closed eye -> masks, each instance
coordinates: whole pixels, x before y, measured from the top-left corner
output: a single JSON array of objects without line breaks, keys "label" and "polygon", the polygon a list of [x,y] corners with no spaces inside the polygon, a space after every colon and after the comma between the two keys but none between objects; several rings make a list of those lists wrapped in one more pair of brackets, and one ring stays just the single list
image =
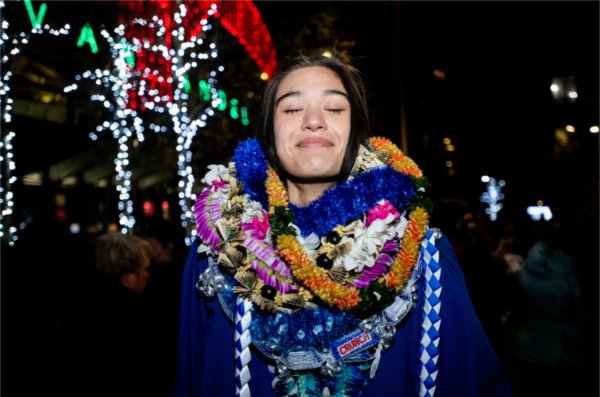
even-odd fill
[{"label": "closed eye", "polygon": [[301,111],[301,109],[286,109],[282,111],[287,114],[291,114],[296,113]]},{"label": "closed eye", "polygon": [[325,109],[328,111],[335,114],[340,114],[346,109],[341,109],[333,108],[331,109]]}]

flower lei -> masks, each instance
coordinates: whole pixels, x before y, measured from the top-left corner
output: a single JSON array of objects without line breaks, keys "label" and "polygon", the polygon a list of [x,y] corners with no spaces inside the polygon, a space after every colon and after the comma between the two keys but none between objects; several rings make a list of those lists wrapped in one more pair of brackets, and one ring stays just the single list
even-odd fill
[{"label": "flower lei", "polygon": [[270,241],[270,228],[268,224],[269,214],[264,211],[259,203],[250,199],[249,194],[241,194],[241,185],[237,182],[235,166],[231,163],[229,170],[220,165],[209,165],[209,171],[201,181],[209,186],[198,196],[194,208],[198,234],[202,241],[198,249],[199,254],[205,252],[215,256],[218,264],[235,278],[236,284],[233,288],[233,292],[257,304],[261,309],[272,312],[276,310],[293,311],[306,306],[312,306],[313,295],[303,287],[296,284],[288,267],[278,256]]},{"label": "flower lei", "polygon": [[236,164],[231,162],[229,170],[213,166],[203,181],[212,186],[212,190],[207,189],[200,195],[195,207],[199,235],[203,241],[199,251],[211,251],[217,255],[219,264],[230,270],[238,284],[233,288],[234,292],[255,302],[260,308],[270,311],[294,311],[313,304],[314,295],[331,307],[354,311],[362,317],[382,310],[391,302],[407,281],[418,259],[420,243],[426,232],[429,216],[430,201],[422,195],[428,183],[415,163],[386,138],[372,137],[361,147],[350,180],[361,172],[388,165],[414,182],[416,193],[410,197],[410,204],[400,211],[387,200],[381,200],[360,218],[346,225],[337,224],[327,236],[320,239],[314,233],[305,238],[301,236],[299,228],[293,223],[294,213],[290,211],[286,189],[274,170],[267,166],[266,190],[268,213],[259,202],[251,200],[249,194],[241,194],[242,186],[236,179]]},{"label": "flower lei", "polygon": [[[425,234],[429,218],[428,212],[421,206],[416,206],[408,215],[409,219],[400,249],[389,271],[362,289],[355,286],[344,285],[333,280],[325,269],[317,265],[314,259],[310,258],[290,229],[286,229],[282,232],[277,234],[276,244],[282,257],[288,264],[294,276],[299,282],[307,287],[322,300],[332,306],[336,306],[340,309],[344,310],[356,308],[361,302],[372,301],[370,297],[375,296],[377,300],[382,300],[380,295],[388,295],[397,293],[408,279],[418,257],[420,243]],[[391,166],[398,171],[408,174],[418,179],[423,177],[422,172],[411,159],[403,155],[401,151],[387,139],[379,137],[373,137],[367,142],[367,147],[371,148]],[[285,187],[275,171],[269,167],[266,186],[269,202],[269,214],[289,213],[287,194]],[[277,221],[279,217],[272,217],[271,222],[274,230],[278,229]],[[362,148],[360,158],[368,157],[369,149]],[[387,208],[377,208],[384,213],[393,209],[387,202]],[[384,301],[389,303],[389,298]]]}]

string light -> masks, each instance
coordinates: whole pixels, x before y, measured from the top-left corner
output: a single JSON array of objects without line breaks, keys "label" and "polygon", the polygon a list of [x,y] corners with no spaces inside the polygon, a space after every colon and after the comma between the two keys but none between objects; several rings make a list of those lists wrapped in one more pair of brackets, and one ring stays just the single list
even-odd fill
[{"label": "string light", "polygon": [[[119,224],[123,233],[131,232],[135,224],[133,205],[131,198],[131,178],[129,150],[131,144],[144,141],[144,124],[141,113],[148,111],[166,115],[170,118],[170,127],[153,122],[148,126],[151,131],[163,133],[171,129],[177,134],[179,204],[182,210],[181,224],[189,232],[185,244],[190,244],[194,237],[192,206],[195,200],[191,144],[199,129],[206,127],[208,118],[214,116],[216,110],[225,111],[229,105],[228,116],[248,126],[248,110],[235,98],[227,99],[225,92],[216,88],[219,73],[225,68],[218,64],[219,52],[215,44],[205,42],[206,32],[211,29],[210,17],[221,19],[224,25],[240,42],[263,71],[263,79],[268,79],[275,68],[275,52],[268,31],[253,3],[218,3],[224,10],[217,10],[217,5],[209,1],[183,3],[166,0],[158,0],[151,3],[124,1],[119,2],[138,12],[132,15],[144,15],[153,9],[162,12],[162,17],[154,15],[147,19],[135,16],[116,28],[114,37],[105,30],[100,33],[108,44],[113,59],[109,70],[88,70],[75,76],[75,82],[63,89],[67,93],[77,89],[82,80],[92,81],[103,89],[89,96],[91,100],[102,104],[112,117],[99,123],[89,135],[92,140],[97,140],[100,133],[108,130],[118,142],[118,150],[114,160],[118,194]],[[0,236],[4,233],[5,220],[12,214],[14,202],[10,186],[16,179],[10,175],[14,168],[11,142],[15,132],[3,130],[0,161],[2,167],[1,182],[2,226]],[[200,81],[201,96],[205,103],[193,109],[189,108],[188,98],[191,88],[187,73],[199,68],[200,62],[210,61],[217,66],[207,72],[208,79]],[[42,2],[36,13],[31,0],[24,0],[33,28],[31,33],[38,34],[48,32],[56,36],[69,34],[69,25],[55,31],[47,25],[41,26],[48,7]],[[4,66],[0,83],[3,127],[11,121],[12,101],[8,95],[11,72]],[[12,51],[5,51],[9,38],[5,33],[9,23],[2,18],[2,52],[13,56],[19,53],[19,46],[28,43],[29,35],[24,32],[11,42]],[[80,47],[88,44],[93,54],[99,50],[90,24],[85,24],[76,43]],[[3,55],[2,65],[9,63],[10,56]],[[4,8],[4,2],[0,0],[0,8]],[[11,234],[17,230],[10,227]]]},{"label": "string light", "polygon": [[[194,226],[193,205],[197,196],[193,191],[195,180],[192,165],[193,154],[191,150],[192,143],[199,130],[206,127],[208,118],[215,115],[214,108],[223,105],[222,91],[216,89],[218,75],[225,70],[218,60],[218,50],[216,44],[206,41],[206,33],[213,28],[207,19],[217,13],[217,6],[213,4],[204,18],[200,20],[200,32],[190,26],[189,10],[187,5],[170,2],[158,2],[158,8],[164,10],[164,18],[156,15],[148,20],[139,16],[145,11],[137,8],[141,5],[134,2],[128,2],[130,13],[139,15],[131,19],[125,37],[132,42],[136,53],[136,63],[134,67],[140,74],[140,83],[135,94],[136,102],[130,100],[129,107],[151,110],[169,115],[171,128],[177,136],[176,149],[177,153],[178,197],[181,213],[180,217],[181,225],[187,232],[185,243],[190,245],[196,233]],[[208,78],[204,83],[207,101],[200,107],[190,110],[189,95],[190,90],[189,73],[212,60],[213,69],[205,67]],[[153,122],[151,129],[155,131],[168,129]],[[171,17],[170,11],[172,6],[176,7]]]},{"label": "string light", "polygon": [[[144,141],[144,130],[143,121],[135,110],[129,108],[129,94],[138,76],[133,73],[129,65],[131,55],[130,50],[123,37],[124,25],[120,25],[113,30],[116,35],[116,41],[107,30],[103,29],[100,34],[107,41],[112,57],[112,67],[108,70],[97,69],[93,71],[89,70],[75,76],[75,81],[90,80],[103,89],[104,93],[95,93],[90,96],[91,101],[100,102],[112,115],[112,121],[105,120],[94,129],[96,130],[88,134],[92,140],[98,140],[98,134],[108,130],[117,141],[118,145],[117,155],[114,160],[116,187],[118,195],[119,226],[122,233],[131,233],[135,223],[133,204],[131,197],[131,175],[129,159],[129,150],[131,142],[136,139],[140,142]],[[74,83],[64,88],[65,93],[78,89],[78,84]]]},{"label": "string light", "polygon": [[20,48],[28,43],[33,35],[40,35],[46,33],[56,36],[67,35],[71,27],[67,24],[61,29],[53,29],[48,24],[41,26],[46,10],[47,5],[43,2],[36,16],[34,12],[30,1],[25,2],[33,27],[30,32],[16,32],[11,36],[7,33],[10,25],[4,15],[5,2],[0,0],[1,26],[0,33],[1,63],[0,94],[0,103],[2,138],[0,144],[0,238],[7,240],[9,245],[14,245],[18,238],[17,228],[12,225],[14,206],[14,196],[12,187],[16,180],[15,171],[16,165],[14,159],[12,142],[16,134],[11,128],[12,119],[13,101],[10,95],[10,82],[12,75],[10,63],[20,52]]},{"label": "string light", "polygon": [[500,192],[506,184],[504,180],[496,181],[495,178],[485,175],[481,177],[481,181],[486,184],[486,191],[481,195],[480,200],[481,201],[488,204],[488,208],[485,209],[485,213],[489,215],[491,221],[496,221],[498,212],[503,208],[503,204],[499,202],[504,198],[504,194]]}]

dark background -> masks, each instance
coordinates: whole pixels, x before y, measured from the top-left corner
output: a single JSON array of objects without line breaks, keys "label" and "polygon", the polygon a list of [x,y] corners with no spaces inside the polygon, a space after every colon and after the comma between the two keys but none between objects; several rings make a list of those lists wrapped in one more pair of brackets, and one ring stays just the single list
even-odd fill
[{"label": "dark background", "polygon": [[[280,59],[304,47],[335,47],[347,52],[366,75],[372,91],[374,115],[379,125],[372,133],[389,137],[420,165],[432,184],[430,193],[438,205],[436,222],[444,220],[445,203],[456,202],[462,215],[479,218],[496,238],[511,224],[525,225],[528,220],[524,209],[542,199],[571,229],[569,247],[581,264],[582,286],[590,322],[590,368],[585,380],[597,396],[598,350],[598,135],[586,130],[599,119],[599,1],[259,1],[255,2],[269,30]],[[85,310],[86,278],[78,278],[87,263],[88,235],[68,235],[68,222],[79,222],[84,232],[87,226],[116,222],[116,196],[113,185],[101,189],[81,182],[81,175],[92,167],[103,166],[111,176],[114,147],[109,139],[92,142],[87,136],[103,116],[89,101],[89,91],[70,95],[65,105],[73,115],[84,109],[84,117],[72,117],[63,125],[38,116],[15,115],[11,128],[15,131],[15,225],[24,225],[15,247],[2,246],[2,395],[60,395],[70,374],[61,372],[66,359],[60,345],[66,320],[76,310]],[[97,35],[100,26],[115,27],[118,10],[117,1],[49,1],[45,21],[56,28],[70,22],[72,30],[68,37],[34,37],[22,53],[25,66],[17,59],[8,67],[40,74],[49,67],[56,75],[45,82],[31,82],[24,73],[13,75],[11,96],[16,99],[34,101],[39,90],[61,91],[77,74],[89,68],[104,67],[108,60],[105,46],[96,57],[74,45],[83,22],[90,21]],[[255,126],[242,127],[215,119],[196,141],[194,168],[198,182],[209,163],[225,163],[238,139],[253,135]],[[219,43],[229,75],[221,82],[230,92],[260,92],[265,83],[256,78],[258,69],[232,37],[220,30]],[[489,175],[506,181],[504,205],[496,222],[488,222],[479,198],[485,188],[479,177]],[[173,221],[178,219],[175,169],[172,177],[150,188],[132,191],[141,225],[141,204],[143,200],[170,201]],[[172,167],[167,144],[148,133],[148,148],[134,173],[152,174]],[[48,176],[51,166],[82,154],[92,159],[77,168],[78,186],[66,189]],[[548,89],[554,77],[574,76],[580,97],[574,103],[558,103]],[[8,1],[2,15],[16,32],[31,27],[22,2]],[[67,194],[67,222],[56,222],[55,193]],[[566,144],[557,143],[555,129],[572,123],[577,129]],[[22,185],[22,176],[37,170],[44,175],[44,185],[36,187]],[[450,137],[456,148],[452,154],[444,150],[442,138]],[[256,112],[259,95],[247,104]],[[452,174],[444,164],[449,159],[454,163]]]},{"label": "dark background", "polygon": [[[476,200],[482,187],[478,177],[485,174],[507,180],[507,199],[519,195],[518,205],[525,205],[559,190],[564,194],[573,187],[565,176],[550,177],[551,168],[557,159],[552,157],[555,141],[553,128],[568,121],[578,124],[578,138],[582,157],[574,156],[568,161],[580,163],[577,173],[587,173],[594,180],[597,175],[597,138],[583,129],[598,119],[598,4],[593,2],[536,1],[532,2],[490,1],[325,2],[258,2],[257,3],[269,27],[284,37],[273,35],[280,54],[295,47],[290,39],[310,21],[313,10],[334,9],[339,12],[340,40],[351,37],[357,44],[350,50],[372,83],[376,116],[382,126],[377,133],[387,135],[400,144],[401,118],[407,123],[408,152],[441,187],[443,195],[469,195],[469,201]],[[576,109],[561,107],[554,102],[549,89],[553,76],[574,75],[577,81],[581,106]],[[441,139],[444,135],[451,137],[456,147],[454,154],[457,175],[452,184],[442,177]],[[431,73],[435,68],[445,72],[446,80],[435,79]]]}]

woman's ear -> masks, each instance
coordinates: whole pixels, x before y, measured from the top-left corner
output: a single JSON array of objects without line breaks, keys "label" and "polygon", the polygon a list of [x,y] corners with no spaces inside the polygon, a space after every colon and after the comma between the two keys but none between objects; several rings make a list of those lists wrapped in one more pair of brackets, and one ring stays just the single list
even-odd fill
[{"label": "woman's ear", "polygon": [[137,284],[137,275],[134,273],[127,273],[120,276],[120,284],[124,287],[132,289],[134,289]]}]

